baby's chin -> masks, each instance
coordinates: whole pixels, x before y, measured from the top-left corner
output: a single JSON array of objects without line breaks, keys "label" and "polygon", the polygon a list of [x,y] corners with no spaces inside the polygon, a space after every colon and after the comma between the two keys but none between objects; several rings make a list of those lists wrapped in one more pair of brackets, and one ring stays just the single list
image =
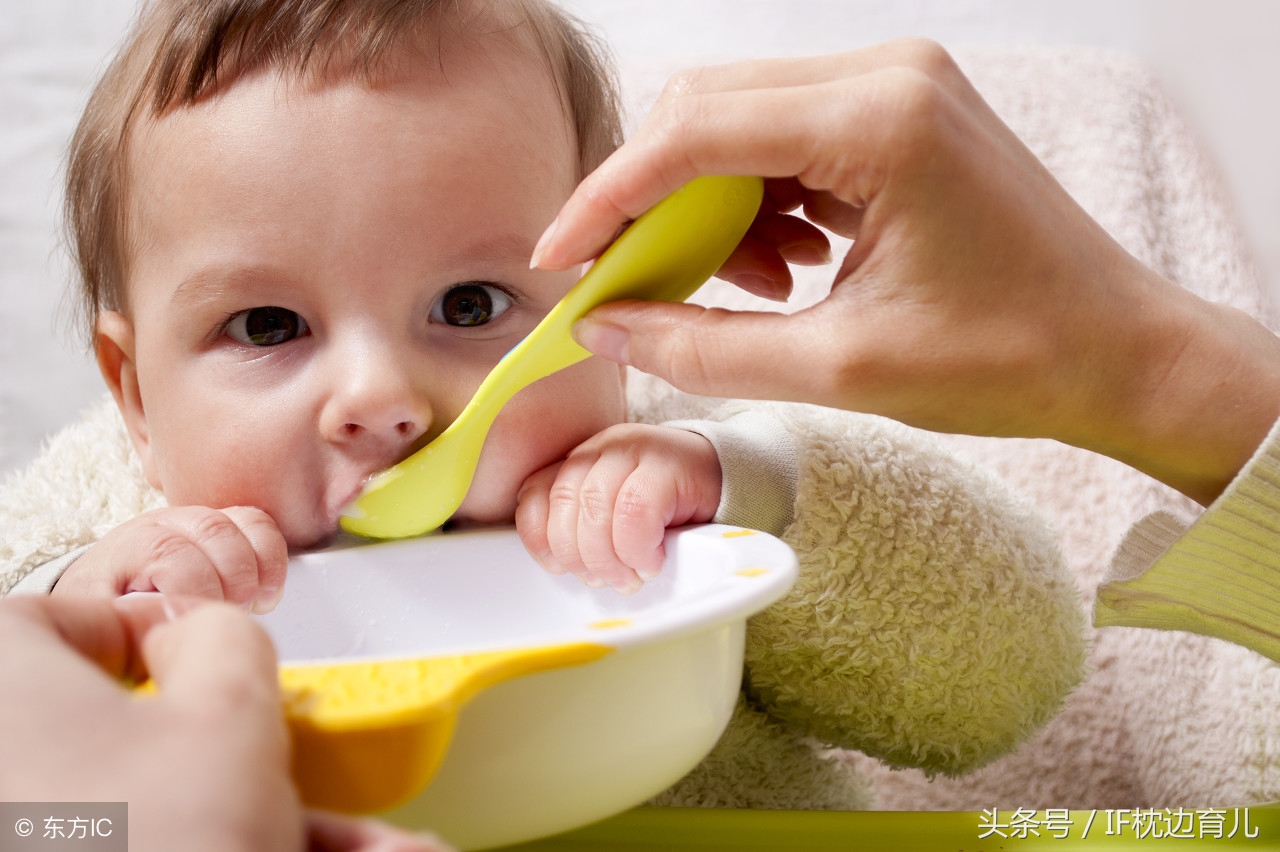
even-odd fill
[{"label": "baby's chin", "polygon": [[310,517],[276,517],[277,525],[288,546],[290,553],[319,549],[329,546],[345,534],[340,525],[340,513],[329,512]]},{"label": "baby's chin", "polygon": [[321,531],[285,532],[284,536],[290,553],[309,551],[324,548],[334,543],[343,533],[339,527]]}]

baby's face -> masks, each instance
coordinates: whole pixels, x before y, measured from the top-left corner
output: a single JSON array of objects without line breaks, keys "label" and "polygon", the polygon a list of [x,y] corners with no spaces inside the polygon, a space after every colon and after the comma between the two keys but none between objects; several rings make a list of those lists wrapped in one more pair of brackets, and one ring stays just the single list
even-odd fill
[{"label": "baby's face", "polygon": [[[575,281],[578,273],[530,271],[531,248],[575,185],[576,149],[548,76],[535,59],[513,49],[482,51],[471,45],[446,57],[443,71],[431,60],[372,90],[359,80],[316,87],[264,73],[241,81],[216,98],[144,126],[135,139],[130,174],[128,317],[107,313],[100,324],[100,359],[117,392],[148,476],[173,505],[254,505],[270,513],[294,548],[320,544],[336,531],[340,512],[370,474],[398,461],[446,429],[496,362],[528,333]],[[506,406],[489,435],[476,477],[458,517],[479,522],[510,521],[523,479],[607,426],[626,419],[619,367],[593,358],[524,389]]]}]

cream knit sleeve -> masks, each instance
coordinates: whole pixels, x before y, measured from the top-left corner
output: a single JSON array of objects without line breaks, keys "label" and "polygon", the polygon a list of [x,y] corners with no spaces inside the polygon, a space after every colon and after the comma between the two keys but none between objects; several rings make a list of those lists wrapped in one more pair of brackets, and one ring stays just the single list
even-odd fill
[{"label": "cream knit sleeve", "polygon": [[1093,620],[1097,626],[1126,626],[1183,630],[1233,641],[1280,662],[1280,420],[1225,492],[1194,522],[1186,522],[1163,510],[1145,517],[1129,530],[1117,551],[1098,594]]},{"label": "cream knit sleeve", "polygon": [[762,410],[740,405],[726,405],[714,412],[709,419],[670,421],[662,425],[694,432],[707,438],[715,448],[723,472],[721,497],[713,522],[746,527],[781,536],[794,518],[797,480],[799,476],[797,453],[792,437],[780,421]]}]

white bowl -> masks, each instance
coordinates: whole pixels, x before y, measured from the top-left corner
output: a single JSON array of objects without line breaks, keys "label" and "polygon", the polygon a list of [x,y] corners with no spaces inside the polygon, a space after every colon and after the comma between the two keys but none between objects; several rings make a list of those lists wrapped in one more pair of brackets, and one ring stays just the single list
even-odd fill
[{"label": "white bowl", "polygon": [[[405,826],[433,829],[463,850],[522,842],[575,828],[635,806],[673,784],[704,757],[725,728],[740,688],[745,619],[784,595],[796,579],[796,560],[788,546],[766,534],[716,524],[668,532],[663,572],[632,597],[587,587],[574,577],[550,575],[532,562],[512,529],[481,530],[305,554],[291,560],[284,598],[274,612],[261,618],[281,654],[282,681],[291,670],[363,668],[418,661],[526,649],[597,647],[594,661],[576,663],[583,656],[545,659],[538,666],[561,666],[489,685],[507,673],[456,695],[443,726],[418,739],[443,739],[443,762],[411,770],[395,806],[380,810],[385,818]],[[375,775],[390,773],[409,763],[411,746],[391,745],[392,757],[352,740],[337,759],[325,753],[297,772],[304,794],[317,779],[328,789],[346,790],[349,764],[368,751]]]}]

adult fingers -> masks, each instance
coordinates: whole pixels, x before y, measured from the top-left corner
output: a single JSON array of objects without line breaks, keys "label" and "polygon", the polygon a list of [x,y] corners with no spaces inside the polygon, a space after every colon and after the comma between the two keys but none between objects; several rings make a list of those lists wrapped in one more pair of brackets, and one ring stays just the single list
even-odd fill
[{"label": "adult fingers", "polygon": [[830,241],[821,229],[797,216],[776,213],[758,216],[747,232],[754,238],[769,245],[789,263],[807,266],[827,264],[832,260]]},{"label": "adult fingers", "polygon": [[307,847],[310,852],[452,852],[452,848],[437,837],[429,834],[411,834],[374,819],[352,817],[310,809],[305,815],[307,832]]},{"label": "adult fingers", "polygon": [[662,116],[662,129],[639,134],[580,183],[535,248],[532,265],[545,269],[563,269],[597,256],[626,222],[635,218],[694,177],[705,174],[753,174],[769,177],[797,175],[808,168],[807,150],[812,147],[811,139],[803,138],[798,126],[804,122],[769,121],[761,127],[761,115],[812,110],[817,94],[812,92],[750,91],[696,96],[680,101],[680,115]]},{"label": "adult fingers", "polygon": [[731,256],[716,273],[717,277],[731,282],[749,292],[776,301],[783,301],[791,294],[792,280],[788,264],[817,265],[829,262],[832,258],[830,242],[820,229],[798,217],[775,213],[759,215]]},{"label": "adult fingers", "polygon": [[214,832],[224,831],[231,836],[215,845],[230,849],[252,837],[264,848],[297,848],[303,826],[296,792],[288,778],[290,740],[280,705],[275,652],[264,630],[245,612],[227,604],[206,602],[147,633],[141,649],[157,693],[144,706],[156,728],[153,735],[160,744],[167,738],[175,762],[198,774],[217,805],[196,808],[196,817]]},{"label": "adult fingers", "polygon": [[581,346],[602,357],[660,377],[685,392],[704,395],[811,402],[828,405],[837,404],[841,375],[834,360],[841,347],[827,341],[823,326],[809,321],[805,311],[791,316],[772,313],[734,312],[692,305],[623,301],[600,306],[574,325],[573,334]]},{"label": "adult fingers", "polygon": [[920,38],[901,38],[844,52],[815,56],[759,59],[687,69],[676,73],[667,83],[659,97],[659,103],[688,95],[735,91],[749,89],[791,88],[840,80],[894,66],[912,67],[936,77],[943,83],[954,83],[958,71],[944,49],[935,42]]},{"label": "adult fingers", "polygon": [[4,634],[12,634],[13,641],[5,643],[8,648],[22,647],[25,654],[39,646],[52,653],[69,650],[95,664],[113,678],[140,678],[144,668],[140,661],[139,650],[142,637],[148,630],[166,620],[162,602],[157,598],[142,600],[115,600],[92,598],[49,598],[29,596],[15,596],[0,602]]},{"label": "adult fingers", "polygon": [[952,59],[936,43],[912,40],[852,53],[706,72],[715,83],[674,84],[657,104],[640,131],[580,184],[534,250],[533,265],[548,269],[567,268],[597,255],[621,226],[694,177],[703,174],[753,174],[768,178],[793,177],[809,189],[833,191],[847,202],[859,207],[884,179],[885,162],[900,131],[921,115],[920,106],[940,94],[950,97],[976,97]]},{"label": "adult fingers", "polygon": [[280,714],[275,651],[266,633],[248,615],[229,605],[210,603],[196,607],[170,623],[153,628],[143,640],[142,651],[148,671],[158,687],[160,699],[178,704],[196,713],[215,719],[243,719],[248,738],[261,740],[280,751],[273,756],[283,759],[288,741]]},{"label": "adult fingers", "polygon": [[[825,227],[841,236],[856,240],[866,207],[847,202],[830,191],[821,190],[806,193],[803,203],[805,214],[809,220]],[[789,257],[790,262],[801,262]],[[826,259],[830,260],[829,250]]]},{"label": "adult fingers", "polygon": [[172,620],[174,610],[162,596],[150,594],[121,596],[110,601],[127,633],[127,658],[124,664],[122,676],[131,682],[142,682],[149,676],[142,652],[144,638],[151,629]]}]

